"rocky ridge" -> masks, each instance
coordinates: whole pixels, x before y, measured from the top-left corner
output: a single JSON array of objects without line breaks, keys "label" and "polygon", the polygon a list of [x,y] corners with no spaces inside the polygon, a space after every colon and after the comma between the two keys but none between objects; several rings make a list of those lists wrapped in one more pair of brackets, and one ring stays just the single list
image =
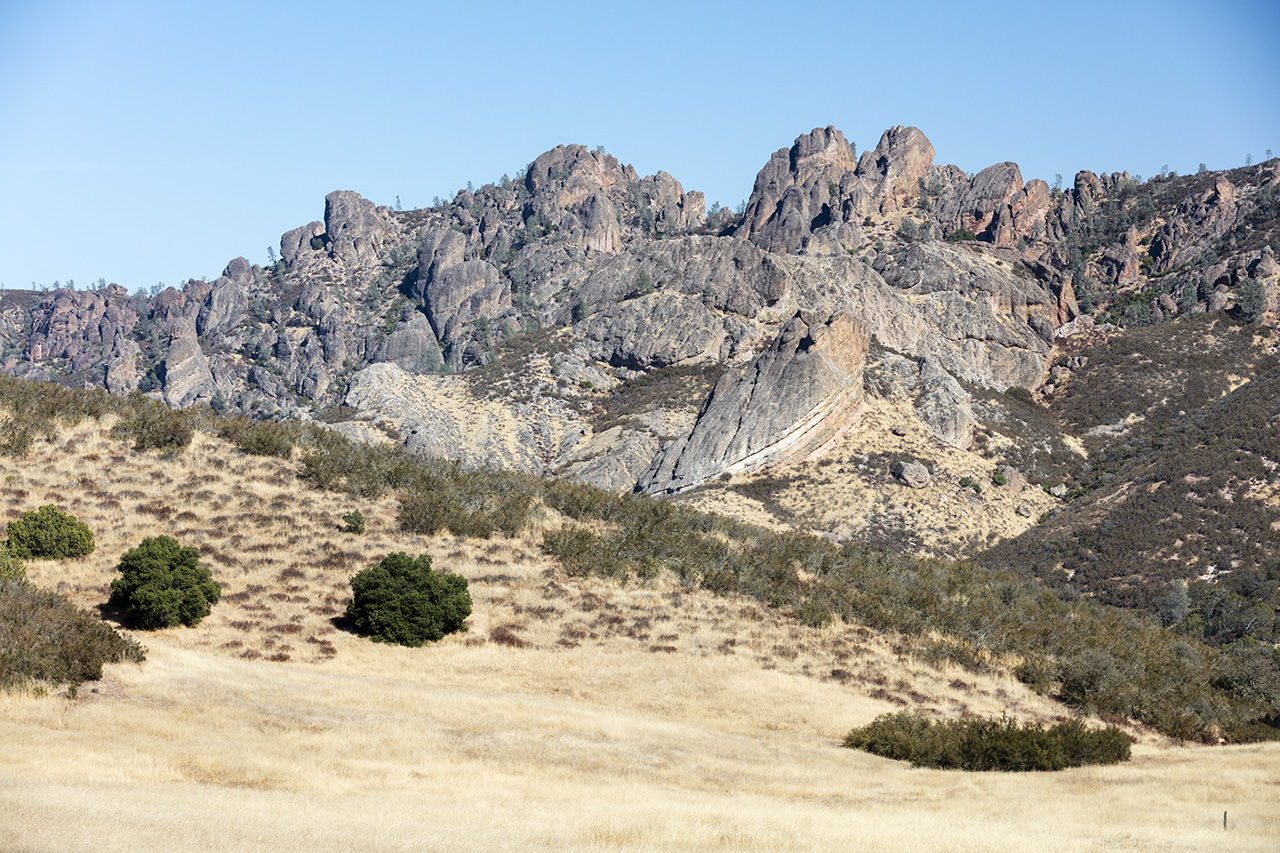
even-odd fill
[{"label": "rocky ridge", "polygon": [[[210,403],[265,418],[329,417],[352,406],[423,452],[585,479],[612,487],[680,491],[711,476],[804,457],[779,446],[823,447],[832,424],[847,424],[860,389],[859,343],[829,331],[846,351],[825,356],[838,367],[810,389],[786,380],[808,350],[779,351],[818,318],[840,318],[891,352],[903,353],[916,416],[937,439],[962,448],[970,445],[979,422],[965,389],[1062,388],[1072,367],[1053,363],[1061,337],[1093,320],[1137,325],[1204,311],[1250,311],[1272,320],[1278,307],[1280,163],[1140,183],[1127,174],[1080,172],[1067,190],[1023,178],[1015,163],[998,163],[973,174],[934,163],[934,148],[920,130],[898,126],[860,155],[836,128],[817,128],[774,154],[761,170],[741,216],[706,210],[704,198],[663,171],[645,178],[601,149],[562,145],[535,158],[523,172],[418,211],[391,210],[347,190],[326,196],[323,218],[282,235],[277,262],[265,268],[234,258],[219,277],[136,297],[115,285],[96,291],[6,295],[0,301],[0,368],[17,375],[156,394],[174,406]],[[728,373],[705,403],[595,431],[583,412],[592,395],[660,369],[716,363],[773,385],[770,415]],[[538,327],[564,330],[559,363],[582,377],[566,387],[549,374],[552,354],[522,375],[528,400],[507,405],[505,415],[444,417],[439,402],[475,393],[468,376]],[[747,414],[733,432],[724,426],[732,399]]]}]

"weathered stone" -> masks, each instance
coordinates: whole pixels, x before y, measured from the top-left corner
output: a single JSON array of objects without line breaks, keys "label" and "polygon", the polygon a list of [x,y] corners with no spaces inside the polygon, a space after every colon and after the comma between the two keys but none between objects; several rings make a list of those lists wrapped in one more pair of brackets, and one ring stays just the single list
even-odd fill
[{"label": "weathered stone", "polygon": [[973,439],[973,428],[976,421],[970,406],[970,395],[932,358],[926,357],[920,360],[920,395],[915,404],[916,415],[935,436],[948,443],[964,449],[969,447]]},{"label": "weathered stone", "polygon": [[1059,483],[1049,489],[1049,494],[1054,497],[1061,498],[1066,495],[1068,490],[1065,484]]},{"label": "weathered stone", "polygon": [[1014,466],[1005,464],[997,467],[996,472],[1000,476],[1004,477],[1006,481],[1004,487],[1010,491],[1016,492],[1020,492],[1026,484],[1026,481],[1022,474]]},{"label": "weathered stone", "polygon": [[896,461],[892,467],[891,473],[896,478],[909,487],[917,489],[926,487],[932,478],[928,470],[922,463],[914,462]]},{"label": "weathered stone", "polygon": [[440,366],[443,361],[434,333],[426,317],[419,312],[413,311],[399,322],[394,330],[384,341],[374,360],[378,362],[393,362],[405,370],[428,370]]},{"label": "weathered stone", "polygon": [[189,407],[197,402],[211,398],[216,388],[206,359],[199,345],[194,324],[186,318],[180,318],[174,322],[169,345],[164,358],[164,399],[170,405],[181,408]]},{"label": "weathered stone", "polygon": [[373,203],[352,191],[336,191],[326,195],[324,223],[329,251],[334,258],[349,264],[377,260],[381,248],[394,229]]},{"label": "weathered stone", "polygon": [[879,200],[879,211],[884,214],[901,207],[908,199],[918,195],[918,181],[927,175],[933,162],[934,150],[928,139],[918,128],[898,125],[885,131],[874,150],[864,152],[858,163],[856,172],[859,177],[872,184],[875,197]]},{"label": "weathered stone", "polygon": [[1020,517],[1029,518],[1033,515],[1031,508],[1024,504],[1019,504],[1015,511]]},{"label": "weathered stone", "polygon": [[280,257],[290,266],[294,265],[299,259],[307,253],[316,251],[311,244],[314,238],[322,237],[325,232],[324,222],[314,221],[305,226],[293,229],[283,234],[280,240]]},{"label": "weathered stone", "polygon": [[1011,386],[1036,387],[1040,383],[1051,347],[1044,334],[1052,335],[1055,299],[1035,281],[1020,278],[1007,269],[967,250],[937,241],[915,244],[883,267],[882,275],[887,282],[914,295],[927,295],[936,307],[923,313],[939,326],[940,335],[931,352],[920,346],[896,347],[922,355],[931,354],[967,380],[1002,388]]},{"label": "weathered stone", "polygon": [[139,366],[140,348],[138,344],[118,334],[113,344],[110,360],[107,365],[104,380],[105,386],[110,393],[123,395],[137,389],[140,377]]},{"label": "weathered stone", "polygon": [[246,319],[249,305],[248,289],[254,281],[251,271],[243,258],[238,258],[229,265],[222,276],[215,280],[198,313],[196,322],[197,334],[208,337],[223,336]]},{"label": "weathered stone", "polygon": [[829,449],[857,424],[861,412],[867,340],[863,324],[846,314],[806,320],[798,312],[786,325],[773,343],[742,372],[725,374],[711,392],[690,435],[664,447],[639,483],[639,488],[654,494],[682,492],[722,473],[752,472],[803,461]]},{"label": "weathered stone", "polygon": [[[800,249],[811,232],[832,222],[833,218],[842,221],[840,200],[841,184],[847,174],[853,177],[857,167],[851,147],[841,132],[832,127],[814,129],[811,133],[798,137],[791,148],[777,151],[757,176],[742,223],[736,233],[770,252],[794,252]],[[868,188],[860,184],[858,188],[864,198],[868,193]]]}]

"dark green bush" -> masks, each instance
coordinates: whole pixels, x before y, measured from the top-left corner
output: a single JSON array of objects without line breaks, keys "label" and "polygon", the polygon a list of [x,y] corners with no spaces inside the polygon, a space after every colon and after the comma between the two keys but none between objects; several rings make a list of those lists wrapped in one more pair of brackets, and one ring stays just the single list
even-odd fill
[{"label": "dark green bush", "polygon": [[365,531],[365,519],[361,511],[357,509],[343,516],[343,520],[344,524],[343,528],[344,532],[350,533],[356,535],[362,535]]},{"label": "dark green bush", "polygon": [[933,721],[914,711],[880,716],[869,725],[853,729],[845,738],[844,745],[893,759],[910,761],[913,765],[975,771],[1001,770],[1010,771],[1060,770],[1065,768],[1093,764],[1112,764],[1130,759],[1130,738],[1114,726],[1099,730],[1091,729],[1079,720],[1068,720],[1046,728],[1036,724],[1021,725],[1012,718]]},{"label": "dark green bush", "polygon": [[89,613],[79,610],[61,596],[18,581],[0,579],[0,688],[18,685],[31,680],[72,684],[101,678],[103,663],[127,660],[139,662],[145,658],[145,650],[133,640],[123,636]]},{"label": "dark green bush", "polygon": [[347,608],[347,615],[352,621],[357,632],[377,641],[417,647],[441,639],[445,634],[465,630],[465,620],[471,614],[472,604],[466,579],[458,575],[434,572],[431,568],[431,558],[425,554],[413,559],[405,552],[395,552],[351,578],[353,597]]},{"label": "dark green bush", "polygon": [[117,568],[122,575],[111,583],[111,602],[124,610],[126,621],[142,629],[157,629],[181,625],[194,626],[201,621],[220,598],[221,585],[212,579],[208,569],[199,565],[199,550],[194,547],[184,547],[171,537],[163,535],[146,539],[123,555]]},{"label": "dark green bush", "polygon": [[8,548],[18,559],[62,559],[90,555],[95,549],[93,533],[88,526],[53,505],[46,505],[35,511],[24,513],[22,517],[7,525]]}]

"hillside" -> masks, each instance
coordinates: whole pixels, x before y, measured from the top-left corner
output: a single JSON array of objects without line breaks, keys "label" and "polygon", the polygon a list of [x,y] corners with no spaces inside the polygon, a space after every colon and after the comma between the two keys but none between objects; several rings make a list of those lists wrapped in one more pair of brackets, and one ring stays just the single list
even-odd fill
[{"label": "hillside", "polygon": [[[225,849],[229,847],[411,849],[440,845],[522,849],[803,849],[936,847],[940,840],[970,849],[1138,849],[1268,849],[1280,812],[1268,781],[1275,745],[1186,749],[1141,728],[1133,764],[1052,774],[968,775],[919,770],[837,747],[845,730],[905,704],[944,715],[1008,713],[1027,719],[1050,719],[1068,713],[997,668],[977,672],[921,659],[901,635],[842,621],[811,629],[751,598],[691,588],[670,571],[622,580],[567,574],[543,553],[538,533],[561,523],[552,513],[513,539],[414,535],[397,529],[398,499],[311,489],[300,461],[249,455],[204,430],[174,459],[111,436],[111,413],[35,442],[24,460],[2,457],[6,518],[53,500],[95,527],[99,547],[88,559],[30,564],[30,578],[90,608],[102,605],[118,554],[144,536],[165,531],[200,546],[224,586],[224,598],[200,626],[145,634],[146,663],[111,665],[101,682],[83,684],[73,700],[61,690],[2,694],[4,812],[21,818],[0,823],[3,846],[24,849]],[[476,604],[469,631],[422,650],[386,647],[351,635],[339,620],[349,573],[396,549],[432,554],[438,566],[468,577]],[[354,506],[365,511],[369,532],[359,537],[339,531],[340,519]]]}]

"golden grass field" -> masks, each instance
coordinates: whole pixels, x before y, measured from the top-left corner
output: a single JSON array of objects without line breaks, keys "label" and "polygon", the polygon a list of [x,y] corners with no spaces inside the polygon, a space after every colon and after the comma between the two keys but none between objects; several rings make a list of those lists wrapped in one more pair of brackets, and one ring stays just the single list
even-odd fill
[{"label": "golden grass field", "polygon": [[[919,706],[943,715],[1008,713],[1042,721],[1067,712],[1005,675],[934,669],[915,662],[901,639],[842,624],[816,630],[798,626],[757,603],[685,590],[672,577],[628,584],[567,577],[538,552],[536,530],[519,540],[424,539],[396,531],[394,499],[366,502],[305,488],[286,461],[248,457],[203,433],[178,461],[130,452],[99,424],[83,424],[19,461],[0,457],[0,523],[51,501],[88,523],[97,533],[97,551],[88,559],[30,564],[30,579],[92,609],[104,603],[119,555],[146,536],[168,533],[199,548],[223,587],[223,599],[200,626],[139,635],[149,652],[146,663],[115,665],[71,699],[63,689],[0,695],[0,850],[1275,850],[1280,836],[1280,745],[1215,748],[1177,746],[1142,731],[1130,764],[1049,774],[972,774],[918,769],[837,746],[847,730],[889,710]],[[469,631],[422,650],[377,645],[340,629],[349,576],[393,549],[432,555],[436,567],[467,576],[475,603]],[[358,507],[368,518],[364,537],[340,532],[340,517]]]}]

